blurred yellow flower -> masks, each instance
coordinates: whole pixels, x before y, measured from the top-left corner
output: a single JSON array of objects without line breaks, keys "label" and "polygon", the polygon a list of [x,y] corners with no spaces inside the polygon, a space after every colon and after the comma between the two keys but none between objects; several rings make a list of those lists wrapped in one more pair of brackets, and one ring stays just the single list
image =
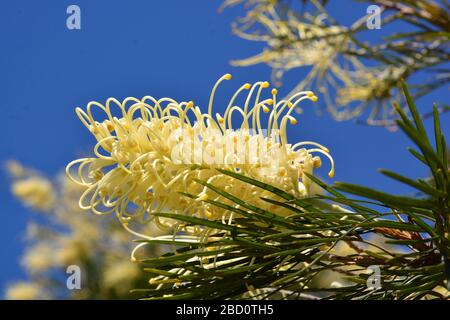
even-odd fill
[{"label": "blurred yellow flower", "polygon": [[80,263],[82,258],[88,256],[92,254],[89,250],[89,240],[85,241],[85,242],[70,235],[70,236],[60,238],[57,249],[56,249],[54,254],[55,258],[59,265],[64,266]]},{"label": "blurred yellow flower", "polygon": [[42,272],[55,265],[54,256],[54,252],[53,254],[54,248],[47,242],[41,242],[34,246],[28,248],[25,254],[22,259],[22,265],[26,268],[28,272],[33,273],[38,273]]},{"label": "blurred yellow flower", "polygon": [[[131,298],[128,290],[144,281],[141,276],[141,270],[130,261],[130,252],[132,248],[132,235],[114,220],[109,217],[98,217],[81,210],[78,205],[78,200],[86,187],[76,184],[63,174],[52,180],[46,178],[40,173],[34,170],[23,166],[19,162],[11,161],[6,166],[12,178],[12,185],[35,178],[46,181],[46,185],[50,184],[54,194],[54,201],[52,206],[41,206],[40,212],[46,214],[41,217],[45,222],[28,222],[25,236],[27,244],[21,263],[30,280],[26,282],[17,282],[8,286],[5,292],[5,298],[12,299],[115,299]],[[83,283],[81,290],[66,290],[66,268],[73,264],[78,266],[85,272],[89,283]],[[33,189],[25,198],[17,194],[19,200],[24,204],[29,205],[29,198],[37,197],[32,192],[41,193],[41,188]],[[147,257],[160,252],[160,246],[154,245],[142,252]],[[142,226],[146,234],[152,235],[155,227],[150,225]],[[127,264],[132,266],[127,269]],[[123,263],[121,268],[119,262]],[[96,271],[94,276],[92,270]]]},{"label": "blurred yellow flower", "polygon": [[42,291],[39,285],[35,283],[27,282],[19,282],[7,288],[5,297],[9,300],[35,300],[44,298]]},{"label": "blurred yellow flower", "polygon": [[42,177],[36,176],[32,176],[30,177],[16,181],[12,185],[12,191],[15,196],[20,199],[26,204],[38,210],[42,210],[42,211],[50,209],[54,205],[55,197],[53,187],[50,181]]},{"label": "blurred yellow flower", "polygon": [[18,162],[14,160],[11,160],[6,162],[6,169],[10,175],[11,174],[13,177],[18,178],[19,178],[25,175],[26,173],[26,169]]},{"label": "blurred yellow flower", "polygon": [[[343,84],[336,91],[336,103],[341,109],[347,111],[334,114],[337,120],[343,120],[359,116],[366,110],[369,103],[376,103],[377,107],[373,108],[367,122],[372,125],[385,125],[387,119],[392,118],[395,112],[391,105],[393,100],[397,101],[401,101],[402,93],[397,89],[400,85],[401,79],[407,75],[408,69],[404,66],[388,66],[384,68],[368,68],[359,63],[355,63],[356,70],[348,72],[348,76],[344,79]],[[349,107],[352,102],[356,102],[356,106]]]}]

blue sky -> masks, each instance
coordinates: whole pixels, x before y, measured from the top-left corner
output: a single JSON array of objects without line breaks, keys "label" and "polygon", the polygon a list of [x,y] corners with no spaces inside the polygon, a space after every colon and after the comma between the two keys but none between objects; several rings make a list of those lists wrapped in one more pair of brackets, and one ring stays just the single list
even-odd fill
[{"label": "blue sky", "polygon": [[[85,0],[61,1],[31,1],[18,0],[5,2],[0,13],[0,109],[2,116],[2,133],[0,137],[0,162],[10,159],[16,159],[51,176],[60,172],[69,161],[90,150],[94,140],[79,121],[74,112],[76,106],[85,106],[90,100],[103,101],[112,96],[121,99],[130,96],[168,96],[178,100],[193,100],[205,109],[210,90],[217,78],[228,72],[233,73],[233,80],[222,86],[216,101],[225,101],[242,83],[270,79],[270,68],[263,65],[246,68],[236,68],[229,65],[231,59],[247,57],[261,50],[261,44],[248,42],[233,36],[230,25],[235,17],[243,14],[243,8],[234,8],[219,14],[220,1],[193,0],[141,1],[89,1]],[[386,191],[402,193],[408,190],[377,173],[378,168],[387,168],[411,176],[426,176],[426,169],[411,158],[405,148],[411,144],[401,133],[358,125],[351,122],[335,122],[328,115],[316,116],[312,104],[299,119],[299,124],[290,131],[290,141],[313,140],[329,147],[336,162],[336,180],[369,185]],[[27,221],[37,215],[22,207],[10,194],[8,178],[2,170],[0,174],[0,213],[2,217],[2,231],[0,235],[0,295],[6,284],[24,276],[17,262],[23,250],[22,237]],[[341,21],[365,14],[365,5],[332,5],[330,12]],[[67,30],[66,25],[66,9],[72,3],[81,7],[82,30]],[[280,93],[288,93],[305,73],[301,71],[291,71],[285,81]],[[442,101],[448,100],[449,93],[447,88],[434,94]],[[450,116],[442,117],[444,132],[449,133]],[[432,96],[420,100],[419,106],[429,107],[433,100]]]}]

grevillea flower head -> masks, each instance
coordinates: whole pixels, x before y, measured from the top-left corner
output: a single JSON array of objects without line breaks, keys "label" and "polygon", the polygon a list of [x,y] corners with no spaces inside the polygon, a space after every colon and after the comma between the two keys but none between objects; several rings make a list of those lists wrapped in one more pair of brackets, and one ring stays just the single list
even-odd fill
[{"label": "grevillea flower head", "polygon": [[[97,102],[90,102],[85,111],[77,107],[76,114],[98,141],[93,149],[95,156],[72,161],[65,170],[71,179],[86,188],[79,202],[82,209],[89,209],[98,214],[115,212],[126,228],[131,221],[146,222],[152,220],[161,228],[174,228],[173,224],[151,214],[161,210],[211,219],[233,220],[233,213],[209,204],[203,200],[210,199],[235,205],[197,182],[203,180],[215,185],[247,202],[268,208],[269,204],[260,199],[274,195],[218,172],[218,168],[234,171],[270,184],[299,197],[310,196],[312,183],[304,173],[313,174],[313,169],[321,166],[321,155],[327,157],[331,163],[330,177],[334,175],[334,164],[327,148],[317,143],[308,141],[288,144],[286,129],[288,124],[297,124],[292,112],[303,100],[317,101],[317,97],[310,91],[297,92],[288,99],[277,100],[277,89],[271,89],[269,98],[262,98],[264,89],[269,87],[269,82],[246,83],[237,90],[228,102],[225,112],[213,114],[214,96],[220,83],[231,78],[231,74],[226,74],[215,83],[210,96],[207,113],[202,113],[201,109],[192,102],[178,102],[170,98],[155,99],[149,95],[141,99],[126,98],[122,103],[110,97],[104,105]],[[103,119],[94,119],[94,108],[98,108],[104,114]],[[247,91],[242,107],[237,105],[238,97]],[[277,214],[283,215],[283,208],[269,208]],[[199,233],[199,228],[184,230],[190,233]],[[263,112],[267,121],[266,129],[262,125]],[[236,114],[240,115],[240,123],[236,126]],[[186,192],[194,197],[186,197]]]}]

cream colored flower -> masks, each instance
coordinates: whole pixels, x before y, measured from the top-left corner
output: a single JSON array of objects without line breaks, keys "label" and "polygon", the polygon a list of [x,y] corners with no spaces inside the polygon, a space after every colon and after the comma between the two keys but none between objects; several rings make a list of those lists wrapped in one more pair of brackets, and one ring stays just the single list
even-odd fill
[{"label": "cream colored flower", "polygon": [[[235,92],[223,114],[212,114],[215,92],[222,81],[231,79],[231,75],[226,74],[217,81],[211,92],[207,113],[203,113],[193,102],[178,102],[170,98],[155,99],[149,95],[141,99],[127,98],[122,103],[112,98],[107,100],[105,105],[95,102],[88,103],[87,112],[77,107],[76,114],[97,140],[94,150],[95,157],[75,160],[67,166],[66,172],[73,181],[87,188],[80,200],[81,209],[89,209],[98,214],[115,212],[126,228],[130,221],[137,220],[143,222],[153,219],[160,228],[172,228],[173,224],[154,217],[151,213],[164,210],[211,219],[232,219],[231,213],[203,202],[207,199],[227,201],[195,181],[199,179],[217,185],[244,200],[267,208],[268,204],[259,198],[271,194],[220,173],[217,168],[232,170],[275,186],[299,197],[310,196],[311,181],[306,177],[305,172],[312,174],[314,168],[321,167],[321,160],[317,153],[326,157],[331,161],[330,177],[334,175],[334,165],[328,149],[314,142],[304,141],[293,145],[288,143],[286,130],[288,124],[297,124],[292,112],[304,99],[315,101],[317,97],[310,91],[299,92],[289,98],[278,101],[276,89],[272,89],[270,98],[262,99],[262,93],[269,85],[266,81],[243,85]],[[238,97],[243,91],[248,91],[242,108],[237,105]],[[105,118],[96,120],[94,116],[94,107],[105,113]],[[266,129],[261,125],[263,113],[267,113]],[[185,191],[198,198],[192,199],[180,194]],[[237,127],[233,122],[238,114],[242,120]],[[283,208],[272,208],[276,214],[283,215]],[[185,231],[199,233],[199,229]]]},{"label": "cream colored flower", "polygon": [[233,61],[232,64],[238,66],[247,66],[259,63],[266,63],[274,69],[274,75],[277,80],[281,79],[286,71],[303,66],[313,66],[311,78],[319,75],[320,72],[330,71],[343,76],[342,68],[338,62],[337,57],[340,51],[348,49],[351,43],[345,27],[326,24],[328,17],[325,13],[314,16],[308,16],[301,19],[290,12],[285,19],[280,18],[274,6],[268,5],[265,10],[251,16],[257,22],[266,30],[263,34],[250,31],[245,27],[234,26],[233,31],[239,36],[248,40],[267,42],[267,48],[258,55],[245,59]]},{"label": "cream colored flower", "polygon": [[[437,64],[436,57],[427,56],[428,49],[418,53],[414,59],[405,59],[396,65],[364,67],[362,58],[372,51],[365,49],[366,45],[355,41],[354,33],[367,21],[367,16],[362,17],[347,27],[336,23],[320,1],[309,1],[309,7],[301,10],[296,5],[274,0],[224,0],[223,7],[244,4],[246,15],[233,24],[233,32],[244,40],[263,42],[265,47],[261,52],[248,58],[232,61],[233,66],[248,66],[261,63],[269,65],[272,69],[273,80],[279,85],[285,73],[293,69],[307,67],[308,73],[296,86],[292,92],[302,91],[306,88],[313,88],[322,94],[327,111],[337,120],[342,121],[368,115],[367,124],[387,127],[395,130],[393,120],[396,114],[392,106],[392,100],[399,102],[402,96],[400,88],[400,79],[407,78],[413,64],[415,70],[420,69],[417,65],[424,67]],[[432,45],[438,46],[438,42]]]},{"label": "cream colored flower", "polygon": [[[433,288],[433,291],[443,296],[444,298],[445,299],[450,300],[450,291],[445,288],[446,287],[440,286],[436,286],[438,287]],[[427,298],[426,296],[425,298]]]},{"label": "cream colored flower", "polygon": [[8,287],[6,294],[6,299],[11,300],[32,300],[43,299],[43,294],[41,288],[38,284],[34,283],[24,282],[20,282]]},{"label": "cream colored flower", "polygon": [[26,253],[22,259],[22,264],[31,274],[44,272],[55,265],[54,256],[54,247],[49,244],[48,242],[42,242],[38,244],[29,248]]},{"label": "cream colored flower", "polygon": [[[368,68],[361,64],[355,64],[356,70],[348,72],[348,76],[341,87],[337,89],[336,102],[340,109],[346,111],[336,115],[337,119],[347,119],[359,116],[368,108],[370,104],[377,104],[373,107],[368,119],[368,123],[374,125],[380,124],[384,125],[387,119],[392,119],[395,112],[391,106],[393,101],[400,102],[402,95],[399,89],[401,79],[405,77],[408,70],[406,66],[390,66],[383,68]],[[351,105],[352,102],[356,102],[356,105]]]},{"label": "cream colored flower", "polygon": [[26,204],[36,209],[44,211],[45,210],[49,210],[54,204],[55,200],[55,196],[53,186],[51,182],[45,178],[38,176],[31,176],[24,179],[21,179],[13,182],[12,187],[12,191],[15,196],[20,199]]}]

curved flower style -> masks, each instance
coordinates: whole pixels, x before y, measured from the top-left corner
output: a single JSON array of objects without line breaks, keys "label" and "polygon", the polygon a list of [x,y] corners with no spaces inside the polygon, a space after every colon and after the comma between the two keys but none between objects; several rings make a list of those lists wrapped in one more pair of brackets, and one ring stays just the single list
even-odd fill
[{"label": "curved flower style", "polygon": [[[129,231],[140,236],[128,227],[130,221],[148,222],[153,219],[158,227],[165,229],[175,227],[169,221],[160,219],[151,213],[167,209],[172,212],[212,219],[233,220],[233,214],[204,202],[207,198],[229,203],[196,181],[198,179],[221,186],[227,191],[238,196],[245,201],[268,207],[261,199],[266,191],[258,190],[220,173],[217,168],[232,170],[271,184],[297,196],[310,196],[312,182],[306,177],[305,172],[312,174],[313,169],[321,166],[320,153],[331,161],[330,177],[334,175],[334,164],[328,149],[314,142],[300,142],[293,145],[287,143],[286,129],[288,121],[292,125],[298,121],[290,114],[300,102],[306,99],[316,101],[317,97],[310,91],[296,93],[286,100],[277,101],[277,89],[272,89],[270,98],[261,99],[262,91],[270,86],[268,82],[246,83],[237,90],[230,100],[224,114],[213,114],[212,109],[216,90],[222,81],[231,79],[231,74],[226,74],[217,81],[211,92],[207,113],[203,113],[192,101],[180,103],[170,98],[155,99],[149,95],[141,99],[127,98],[122,103],[112,98],[108,99],[105,105],[95,102],[88,103],[86,112],[77,107],[76,114],[97,140],[94,150],[95,157],[79,159],[71,162],[66,169],[68,176],[77,183],[87,188],[80,200],[81,209],[90,209],[97,214],[116,213],[119,219]],[[243,91],[248,91],[243,107],[234,105]],[[94,107],[104,112],[105,119],[98,121],[94,120]],[[263,130],[261,123],[262,111],[267,114],[267,130]],[[236,112],[242,119],[237,131],[233,129]],[[197,234],[205,230],[185,228],[185,232]],[[273,208],[274,213],[283,215],[283,208]],[[119,112],[116,117],[112,106],[116,106]],[[195,195],[193,199],[181,193]]]}]

